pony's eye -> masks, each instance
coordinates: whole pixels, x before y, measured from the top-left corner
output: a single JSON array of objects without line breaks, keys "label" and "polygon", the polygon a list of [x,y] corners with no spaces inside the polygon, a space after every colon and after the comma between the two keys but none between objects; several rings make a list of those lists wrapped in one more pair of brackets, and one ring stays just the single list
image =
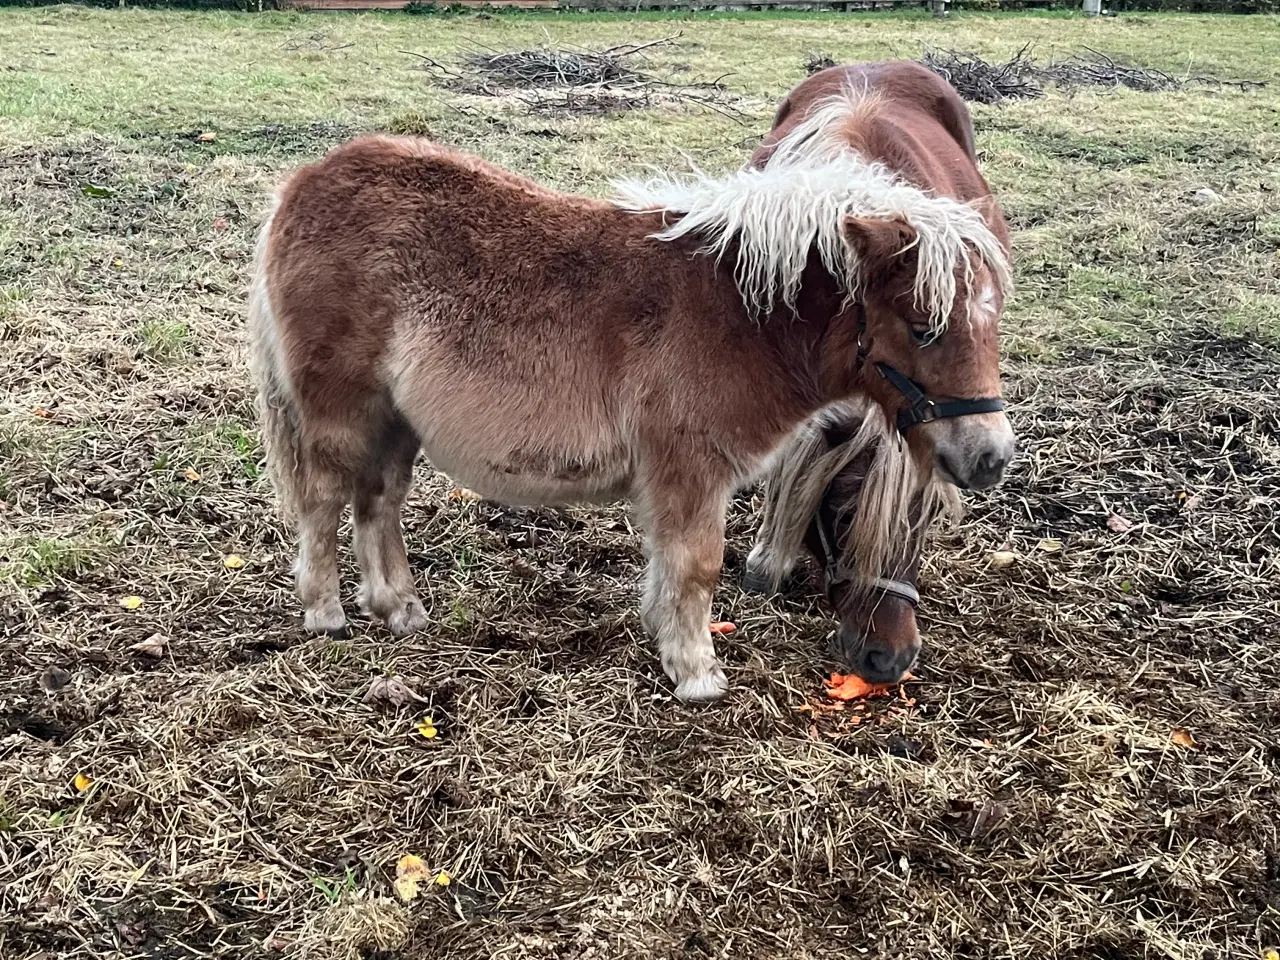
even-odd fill
[{"label": "pony's eye", "polygon": [[935,336],[931,328],[924,326],[918,326],[912,325],[910,329],[912,337],[918,345],[925,346],[930,344],[935,340]]}]

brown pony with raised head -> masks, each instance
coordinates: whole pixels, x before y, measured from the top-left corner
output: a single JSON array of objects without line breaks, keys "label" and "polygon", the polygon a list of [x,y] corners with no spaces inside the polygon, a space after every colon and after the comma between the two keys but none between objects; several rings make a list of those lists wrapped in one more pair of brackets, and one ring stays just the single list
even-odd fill
[{"label": "brown pony with raised head", "polygon": [[[999,388],[994,321],[1009,272],[1004,245],[983,212],[951,196],[947,179],[933,192],[848,147],[850,130],[877,117],[876,100],[844,96],[780,141],[767,168],[620,184],[612,203],[554,192],[478,159],[423,140],[368,136],[348,143],[288,180],[261,234],[251,297],[252,348],[269,467],[300,532],[297,584],[309,630],[344,632],[336,556],[339,514],[351,502],[363,606],[401,636],[428,625],[406,558],[399,513],[418,449],[455,480],[499,501],[541,504],[634,498],[646,530],[649,562],[641,616],[682,699],[712,699],[728,690],[708,629],[711,596],[721,568],[726,497],[762,470],[773,451],[814,413],[844,399],[872,397],[891,418],[912,409],[899,392],[886,389],[877,362],[903,370],[935,397],[993,396]],[[1012,434],[1002,415],[922,426],[910,439],[923,471],[937,460],[953,475],[979,484],[993,481],[1011,450]],[[925,124],[901,145],[907,156],[932,150],[936,124]]]},{"label": "brown pony with raised head", "polygon": [[[916,620],[919,563],[926,529],[933,518],[958,506],[955,485],[982,487],[988,478],[951,470],[944,456],[928,471],[904,451],[900,432],[871,403],[856,401],[831,407],[792,435],[774,459],[765,487],[765,505],[760,532],[743,580],[744,589],[763,592],[775,590],[803,550],[813,555],[822,567],[825,591],[841,622],[836,644],[839,657],[866,680],[877,683],[896,683],[915,662],[922,644]],[[914,62],[893,62],[829,68],[807,79],[789,94],[777,111],[773,129],[750,162],[763,168],[781,143],[840,98],[854,98],[873,106],[877,118],[849,130],[848,148],[892,166],[903,179],[980,206],[1003,246],[1008,247],[1008,229],[987,184],[978,172],[971,118],[965,104],[949,84]],[[904,148],[920,129],[930,129],[929,150],[904,156]],[[990,334],[1003,303],[1002,290],[978,296],[990,307]]]}]

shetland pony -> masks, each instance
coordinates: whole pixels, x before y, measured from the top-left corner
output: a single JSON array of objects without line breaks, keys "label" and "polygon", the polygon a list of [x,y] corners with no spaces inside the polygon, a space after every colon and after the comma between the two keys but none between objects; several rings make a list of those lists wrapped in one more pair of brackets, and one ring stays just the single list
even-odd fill
[{"label": "shetland pony", "polygon": [[[841,623],[836,645],[839,658],[869,682],[894,683],[913,665],[922,646],[916,619],[918,569],[926,529],[933,518],[958,506],[955,483],[967,479],[946,469],[923,470],[904,448],[897,429],[881,415],[881,410],[864,399],[829,408],[790,437],[776,456],[766,481],[761,528],[743,579],[743,588],[762,593],[775,591],[801,552],[813,554],[822,569],[824,590]],[[1007,249],[1008,231],[989,188],[978,173],[971,119],[965,104],[950,85],[916,63],[896,62],[830,68],[807,79],[789,94],[777,112],[772,130],[750,161],[759,168],[769,163],[778,145],[842,98],[863,104],[876,118],[846,127],[848,148],[895,167],[901,177],[934,191],[944,189],[953,197],[981,205],[992,229]],[[902,144],[915,129],[931,129],[929,156],[902,163]],[[993,321],[1003,302],[999,292],[978,299],[989,303]]]},{"label": "shetland pony", "polygon": [[[556,193],[477,158],[423,140],[368,136],[345,144],[287,180],[261,232],[250,304],[253,359],[267,458],[277,491],[298,526],[297,586],[308,630],[338,634],[345,630],[336,561],[338,517],[351,502],[362,605],[400,636],[428,625],[405,554],[399,514],[418,450],[457,481],[501,502],[531,504],[633,500],[646,530],[649,559],[641,613],[679,698],[714,699],[728,690],[708,629],[711,596],[722,565],[725,505],[732,490],[760,473],[775,449],[818,410],[852,399],[878,403],[889,418],[910,412],[913,403],[887,384],[877,364],[891,365],[936,397],[990,396],[999,389],[995,317],[1009,271],[1004,245],[980,210],[941,190],[906,181],[889,165],[849,149],[847,127],[875,115],[864,102],[842,98],[782,139],[765,169],[621,183],[612,202]],[[909,438],[921,471],[939,467],[978,486],[993,481],[1011,448],[1012,432],[1001,414],[926,423]],[[902,148],[928,154],[926,129]]]}]

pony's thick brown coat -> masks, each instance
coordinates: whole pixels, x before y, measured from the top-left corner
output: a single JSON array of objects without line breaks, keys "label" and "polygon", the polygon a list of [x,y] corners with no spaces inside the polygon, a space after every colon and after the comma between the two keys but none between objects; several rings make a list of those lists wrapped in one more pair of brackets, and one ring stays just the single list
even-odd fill
[{"label": "pony's thick brown coat", "polygon": [[[354,545],[364,576],[360,600],[399,634],[425,627],[400,533],[399,510],[419,446],[437,467],[487,496],[515,504],[635,499],[647,531],[650,562],[642,616],[682,697],[712,697],[726,689],[707,630],[710,597],[721,566],[725,500],[734,486],[753,476],[790,432],[818,409],[874,389],[857,358],[857,325],[839,281],[811,256],[793,311],[779,304],[764,318],[749,314],[730,265],[699,255],[695,238],[660,241],[653,236],[680,210],[628,212],[608,203],[555,193],[473,157],[421,140],[369,136],[341,147],[287,182],[262,236],[251,308],[255,361],[272,475],[299,524],[298,586],[311,630],[340,631],[346,627],[337,589],[336,526],[343,505],[354,505]],[[968,358],[934,382],[946,391],[956,377],[983,377]]]}]

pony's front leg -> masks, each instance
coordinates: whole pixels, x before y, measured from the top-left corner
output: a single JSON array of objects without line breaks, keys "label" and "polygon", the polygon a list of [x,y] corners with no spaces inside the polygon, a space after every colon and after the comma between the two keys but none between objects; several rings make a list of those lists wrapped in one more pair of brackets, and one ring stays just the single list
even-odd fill
[{"label": "pony's front leg", "polygon": [[728,682],[717,660],[709,628],[711,599],[722,568],[727,490],[692,490],[684,477],[681,482],[650,488],[647,495],[649,561],[641,618],[648,632],[655,637],[664,671],[676,685],[675,693],[681,699],[693,701],[716,700],[728,692]]}]

